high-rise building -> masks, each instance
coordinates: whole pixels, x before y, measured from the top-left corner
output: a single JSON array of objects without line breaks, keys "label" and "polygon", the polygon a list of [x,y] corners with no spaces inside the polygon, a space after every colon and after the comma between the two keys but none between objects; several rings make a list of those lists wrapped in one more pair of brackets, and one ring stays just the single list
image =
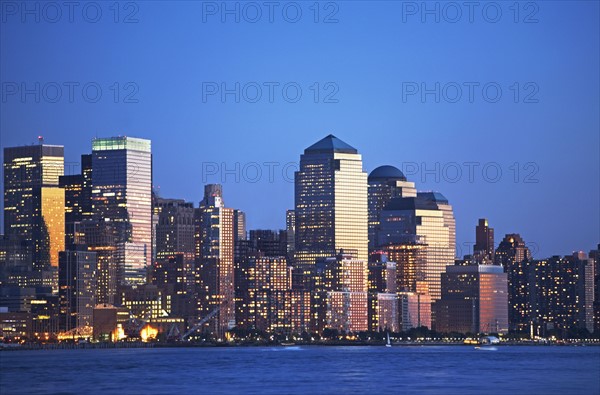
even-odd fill
[{"label": "high-rise building", "polygon": [[[380,220],[378,236],[378,243],[381,248],[387,251],[391,260],[396,262],[398,273],[416,273],[427,283],[432,300],[438,300],[441,295],[441,288],[440,277],[446,266],[453,265],[455,254],[455,222],[452,211],[447,199],[439,193],[427,192],[423,193],[419,192],[416,197],[400,197],[392,198],[379,215]],[[405,267],[405,262],[411,266]]]},{"label": "high-rise building", "polygon": [[479,219],[478,225],[476,227],[476,241],[474,248],[473,255],[478,262],[482,264],[490,264],[494,262],[494,229],[488,226],[488,222],[487,219]]},{"label": "high-rise building", "polygon": [[313,317],[312,330],[319,333],[326,328],[349,332],[367,331],[369,324],[368,312],[369,308],[368,299],[368,262],[356,258],[351,254],[340,251],[336,256],[325,258],[320,258],[315,265],[314,283],[311,288],[313,289]]},{"label": "high-rise building", "polygon": [[87,246],[83,245],[71,245],[64,251],[60,252],[59,263],[59,289],[60,311],[61,315],[60,324],[61,331],[68,331],[75,328],[82,328],[85,326],[93,326],[93,309],[96,304],[96,270],[97,266],[96,257],[96,252],[88,251]]},{"label": "high-rise building", "polygon": [[369,249],[373,250],[379,247],[378,242],[378,234],[380,222],[379,215],[392,198],[401,197],[416,197],[417,193],[413,182],[408,182],[405,176],[400,170],[393,166],[385,165],[377,168],[370,173],[368,177],[368,216],[369,238]]},{"label": "high-rise building", "polygon": [[586,329],[593,333],[593,262],[586,257],[584,253],[576,253],[571,256],[560,257],[556,256],[542,260],[535,260],[529,269],[534,271],[533,279],[530,283],[530,290],[532,309],[530,320],[537,331],[537,335],[547,336],[549,330],[556,330],[562,335],[568,335],[570,330]]},{"label": "high-rise building", "polygon": [[531,259],[531,254],[522,237],[518,234],[507,234],[500,243],[495,253],[495,264],[503,266],[507,274],[508,287],[509,319],[509,329],[512,331],[523,331],[528,332],[531,326],[532,310],[532,298],[530,285],[535,281],[533,270],[530,270],[532,264]]},{"label": "high-rise building", "polygon": [[293,264],[293,260],[295,252],[295,210],[286,210],[286,224],[287,246],[287,253],[288,263]]},{"label": "high-rise building", "polygon": [[456,265],[446,267],[446,272],[442,274],[442,293],[441,298],[433,304],[434,328],[440,332],[481,333],[508,333],[508,312],[507,277],[502,267],[494,265]]},{"label": "high-rise building", "polygon": [[589,258],[591,262],[594,269],[594,302],[593,306],[594,324],[594,333],[600,333],[600,243],[595,250],[591,250],[589,253]]},{"label": "high-rise building", "polygon": [[8,147],[4,149],[4,229],[7,236],[21,238],[32,243],[33,252],[32,261],[34,270],[39,271],[58,266],[58,252],[64,250],[65,212],[64,214],[65,198],[64,190],[59,187],[59,177],[64,174],[64,146],[39,144],[30,146]]},{"label": "high-rise building", "polygon": [[193,271],[194,267],[194,254],[195,250],[194,231],[194,210],[193,203],[178,199],[166,199],[157,197],[154,199],[155,211],[157,218],[154,234],[156,246],[156,260],[153,265],[168,266],[168,262],[178,254],[182,254],[183,273],[181,273],[182,286],[187,290],[191,291],[193,287],[194,275]]},{"label": "high-rise building", "polygon": [[76,244],[82,244],[87,246],[89,251],[96,253],[96,283],[95,296],[97,304],[108,304],[112,305],[118,302],[117,295],[118,250],[119,230],[117,224],[113,222],[99,220],[87,219],[81,222],[79,235],[76,238]]},{"label": "high-rise building", "polygon": [[95,138],[92,142],[92,196],[94,216],[116,224],[119,230],[118,245],[118,285],[126,287],[147,283],[147,269],[151,262],[152,244],[152,163],[151,144],[150,140],[128,137],[112,137],[110,138]]},{"label": "high-rise building", "polygon": [[236,321],[239,328],[274,332],[279,331],[287,331],[286,315],[283,308],[287,294],[291,287],[291,280],[287,262],[284,256],[275,257],[271,256],[265,256],[261,253],[257,253],[245,260],[246,265],[236,264],[235,276],[236,298]]},{"label": "high-rise building", "polygon": [[234,220],[234,209],[226,208],[223,201],[221,185],[211,184],[205,186],[204,197],[195,213],[196,233],[198,249],[196,265],[199,272],[199,314],[202,318],[216,309],[220,309],[215,319],[211,320],[207,325],[210,331],[219,337],[223,336],[225,331],[235,326],[235,314],[234,263],[234,247],[236,234]]},{"label": "high-rise building", "polygon": [[356,149],[332,135],[329,135],[306,149],[300,159],[300,169],[295,174],[295,264],[302,266],[315,264],[317,258],[334,257],[340,249],[354,254],[357,259],[367,262],[368,256],[368,238],[367,175],[363,170],[361,156]]},{"label": "high-rise building", "polygon": [[85,219],[89,219],[93,215],[91,194],[92,195],[91,175],[92,169],[92,156],[88,154],[81,156],[81,174],[59,176],[59,186],[65,190],[65,245],[68,246],[74,243],[76,238],[76,234],[79,230],[80,223]]}]

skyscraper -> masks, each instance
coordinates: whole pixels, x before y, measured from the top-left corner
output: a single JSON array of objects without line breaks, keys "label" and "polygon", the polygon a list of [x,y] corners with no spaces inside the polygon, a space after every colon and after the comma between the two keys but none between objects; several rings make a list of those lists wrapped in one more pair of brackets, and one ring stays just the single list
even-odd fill
[{"label": "skyscraper", "polygon": [[476,228],[476,241],[473,253],[475,258],[479,263],[486,264],[490,264],[494,262],[494,229],[488,226],[488,222],[486,218],[480,219]]},{"label": "skyscraper", "polygon": [[368,177],[368,206],[369,236],[369,249],[372,250],[378,247],[378,234],[380,222],[379,215],[392,198],[401,197],[416,197],[415,183],[409,182],[400,170],[393,166],[385,165],[377,168],[370,173]]},{"label": "skyscraper", "polygon": [[287,246],[287,253],[286,255],[288,259],[288,263],[293,263],[293,260],[295,252],[295,214],[294,210],[286,210],[286,224]]},{"label": "skyscraper", "polygon": [[59,186],[65,190],[65,245],[68,246],[75,242],[76,234],[81,221],[91,218],[92,214],[92,201],[91,197],[92,185],[91,175],[92,171],[92,156],[88,154],[81,155],[81,173],[73,175],[65,175],[59,177]]},{"label": "skyscraper", "polygon": [[[452,209],[447,200],[442,194],[430,192],[419,192],[416,197],[400,197],[392,198],[379,215],[380,220],[378,236],[378,244],[390,254],[390,260],[397,262],[397,272],[410,274],[414,269],[402,267],[406,263],[414,263],[420,278],[427,283],[432,300],[437,300],[441,297],[440,284],[440,277],[446,266],[453,264],[455,253],[455,222]],[[402,254],[401,256],[391,256],[395,253]]]},{"label": "skyscraper", "polygon": [[123,286],[133,286],[145,283],[147,278],[147,268],[151,261],[152,243],[152,165],[151,143],[149,140],[129,137],[112,137],[110,138],[97,138],[92,141],[92,198],[94,206],[94,216],[115,224],[119,227],[118,254],[118,285]]},{"label": "skyscraper", "polygon": [[198,251],[196,265],[199,270],[199,312],[201,317],[208,315],[215,309],[220,309],[215,319],[209,323],[209,330],[219,337],[223,336],[225,331],[235,326],[235,316],[234,259],[234,247],[236,232],[234,221],[234,209],[225,207],[222,195],[222,185],[210,184],[205,186],[204,197],[195,213],[196,232]]},{"label": "skyscraper", "polygon": [[348,253],[353,253],[356,258],[366,262],[368,258],[368,238],[367,175],[363,170],[361,156],[356,149],[331,134],[306,149],[300,160],[300,169],[295,174],[295,265],[314,265],[316,259],[335,256],[341,248]]},{"label": "skyscraper", "polygon": [[530,285],[535,281],[534,272],[532,269],[531,254],[526,244],[519,234],[507,234],[500,243],[495,253],[495,263],[504,267],[507,274],[508,287],[509,319],[509,327],[511,331],[529,331],[532,317],[532,298]]},{"label": "skyscraper", "polygon": [[59,265],[59,289],[60,311],[61,315],[60,324],[60,329],[64,331],[68,331],[75,328],[81,328],[85,326],[92,326],[93,310],[96,304],[96,252],[88,251],[86,245],[70,245],[66,250],[60,252]]},{"label": "skyscraper", "polygon": [[20,238],[32,243],[33,249],[33,268],[38,271],[58,266],[58,254],[64,247],[65,216],[64,211],[65,199],[64,190],[59,187],[59,177],[64,174],[64,146],[39,144],[30,146],[8,147],[4,149],[4,229],[7,236]]}]

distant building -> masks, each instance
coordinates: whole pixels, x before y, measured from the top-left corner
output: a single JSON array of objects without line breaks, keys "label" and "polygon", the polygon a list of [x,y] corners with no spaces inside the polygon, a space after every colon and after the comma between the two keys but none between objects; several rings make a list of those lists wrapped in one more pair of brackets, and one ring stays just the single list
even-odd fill
[{"label": "distant building", "polygon": [[502,267],[493,265],[470,265],[468,266],[450,266],[446,268],[446,272],[442,275],[442,298],[433,304],[434,326],[435,330],[439,332],[484,333],[508,333],[508,310],[507,277]]},{"label": "distant building", "polygon": [[370,252],[380,247],[378,234],[379,230],[380,220],[379,216],[381,212],[392,199],[398,197],[416,197],[417,193],[413,182],[408,182],[403,173],[395,167],[387,165],[378,167],[369,174],[368,179],[368,225],[369,247]]},{"label": "distant building", "polygon": [[508,286],[508,298],[509,330],[514,331],[529,332],[532,321],[532,301],[531,284],[535,282],[534,273],[531,269],[531,254],[526,244],[519,234],[507,234],[500,243],[495,253],[495,263],[504,267],[507,274]]},{"label": "distant building", "polygon": [[199,316],[204,317],[217,308],[220,309],[215,319],[211,320],[207,325],[208,330],[221,338],[225,331],[235,327],[234,254],[235,237],[238,233],[235,228],[234,209],[225,207],[222,194],[222,185],[210,184],[205,186],[204,199],[200,202],[200,206],[195,211],[196,243],[199,247],[196,265],[199,272]]},{"label": "distant building", "polygon": [[476,242],[474,246],[474,251],[473,253],[475,257],[480,264],[489,264],[494,262],[494,229],[488,226],[488,222],[487,219],[479,219],[478,225],[476,227]]},{"label": "distant building", "polygon": [[398,292],[398,299],[400,319],[400,329],[405,332],[410,330],[410,329],[422,327],[432,328],[432,307],[431,298],[426,288],[426,284],[421,285],[425,288],[412,291],[402,291]]},{"label": "distant building", "polygon": [[368,297],[368,262],[356,258],[351,254],[340,251],[336,256],[319,259],[316,264],[315,284],[313,284],[313,308],[312,315],[313,319],[312,328],[314,332],[321,332],[326,328],[349,332],[368,331],[369,323],[368,312],[369,308]]},{"label": "distant building", "polygon": [[165,274],[163,269],[172,268],[174,262],[181,258],[181,267],[176,269],[182,271],[175,275],[169,272],[169,279],[176,287],[178,293],[191,293],[193,289],[194,277],[194,268],[195,246],[194,233],[195,229],[194,220],[194,210],[193,203],[178,199],[167,199],[156,197],[154,201],[156,220],[155,234],[156,242],[156,259],[153,265],[153,271],[162,271],[161,276]]},{"label": "distant building", "polygon": [[262,252],[265,256],[274,257],[287,257],[287,236],[286,231],[282,230],[277,231],[257,229],[257,230],[249,230],[249,239],[256,250]]},{"label": "distant building", "polygon": [[75,243],[76,239],[76,235],[79,230],[79,224],[85,219],[89,219],[93,215],[92,202],[92,157],[89,153],[81,156],[81,173],[73,175],[65,175],[59,177],[59,186],[65,190],[65,245],[68,246]]},{"label": "distant building", "polygon": [[383,293],[378,292],[369,294],[369,330],[374,331],[385,331],[398,332],[400,328],[399,326],[400,320],[398,316],[399,311],[398,302],[398,295],[395,293]]},{"label": "distant building", "polygon": [[600,333],[600,245],[598,245],[597,249],[589,251],[589,259],[590,259],[594,269],[594,302],[593,306],[594,316],[594,333]]},{"label": "distant building", "polygon": [[286,224],[287,246],[287,256],[289,264],[293,264],[293,259],[295,251],[295,210],[286,210]]},{"label": "distant building", "polygon": [[65,233],[65,197],[64,190],[59,187],[59,177],[64,175],[64,146],[40,144],[36,145],[4,148],[4,230],[6,235],[10,237],[19,237],[32,243],[32,259],[33,269],[38,272],[49,268],[58,266],[58,252],[64,249]]},{"label": "distant building", "polygon": [[60,311],[60,330],[65,331],[86,326],[93,326],[93,309],[96,304],[96,273],[97,267],[96,252],[88,251],[86,245],[71,245],[64,251],[60,252],[59,261],[59,289]]},{"label": "distant building", "polygon": [[593,302],[594,298],[593,263],[582,253],[576,253],[570,256],[561,257],[557,256],[542,260],[536,260],[527,268],[533,271],[533,281],[530,282],[532,303],[532,311],[530,319],[537,330],[537,334],[545,336],[549,330],[557,330],[559,334],[566,335],[569,330],[586,329],[590,332],[594,331],[593,320]]},{"label": "distant building", "polygon": [[235,272],[236,302],[236,318],[237,326],[241,328],[275,332],[290,329],[285,314],[285,305],[286,291],[290,291],[291,279],[285,256],[278,257],[266,256],[259,252],[236,265]]},{"label": "distant building", "polygon": [[[405,268],[405,264],[420,266],[419,271],[422,278],[427,283],[432,300],[437,300],[441,297],[440,284],[440,277],[446,266],[452,265],[454,261],[455,249],[455,223],[451,207],[445,197],[439,193],[419,192],[416,197],[393,197],[379,214],[380,221],[378,236],[378,246],[387,251],[391,261],[396,261],[398,273],[406,279],[416,268]],[[402,254],[402,258],[394,255],[395,253]]]}]

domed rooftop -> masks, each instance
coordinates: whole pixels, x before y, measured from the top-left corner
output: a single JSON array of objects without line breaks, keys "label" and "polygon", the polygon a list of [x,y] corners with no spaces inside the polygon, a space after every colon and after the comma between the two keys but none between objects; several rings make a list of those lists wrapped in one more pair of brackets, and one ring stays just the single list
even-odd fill
[{"label": "domed rooftop", "polygon": [[396,180],[407,181],[405,175],[397,168],[393,166],[386,165],[375,168],[368,176],[368,181],[383,180]]}]

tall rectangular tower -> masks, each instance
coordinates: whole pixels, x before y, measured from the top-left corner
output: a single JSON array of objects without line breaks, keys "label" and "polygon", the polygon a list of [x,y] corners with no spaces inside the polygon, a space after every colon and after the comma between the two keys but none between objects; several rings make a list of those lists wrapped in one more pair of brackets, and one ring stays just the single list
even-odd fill
[{"label": "tall rectangular tower", "polygon": [[64,175],[64,146],[39,144],[30,146],[8,147],[4,149],[4,228],[6,235],[16,237],[32,243],[33,249],[33,269],[40,270],[58,266],[58,252],[64,249],[64,190],[59,187],[59,177]]},{"label": "tall rectangular tower", "polygon": [[109,138],[97,138],[92,141],[92,196],[94,216],[115,224],[120,230],[118,252],[118,285],[136,285],[146,282],[146,270],[150,262],[152,246],[152,160],[150,140],[128,137],[113,137]]},{"label": "tall rectangular tower", "polygon": [[362,158],[356,149],[331,134],[305,150],[300,160],[300,169],[295,174],[295,260],[297,265],[314,265],[317,258],[333,257],[341,250],[353,254],[358,260],[368,261],[368,235],[367,174],[362,167]]}]

